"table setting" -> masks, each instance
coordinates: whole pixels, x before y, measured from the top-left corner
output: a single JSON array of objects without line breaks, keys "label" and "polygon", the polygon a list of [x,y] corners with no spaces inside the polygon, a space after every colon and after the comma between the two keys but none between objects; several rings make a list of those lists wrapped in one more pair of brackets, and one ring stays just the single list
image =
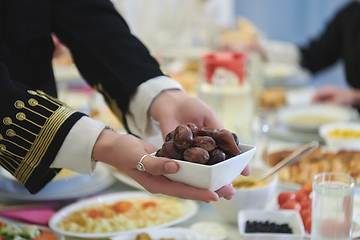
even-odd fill
[{"label": "table setting", "polygon": [[[313,229],[321,235],[320,220],[311,218],[315,213],[324,217],[319,209],[321,205],[314,199],[321,199],[324,191],[319,190],[327,184],[327,177],[322,177],[324,183],[314,182],[321,173],[342,172],[348,188],[338,201],[346,203],[347,209],[343,211],[336,206],[330,206],[336,213],[341,214],[346,226],[334,230],[351,232],[353,239],[360,238],[360,171],[356,164],[358,160],[360,123],[357,110],[351,107],[327,104],[311,104],[310,100],[315,88],[302,72],[300,83],[294,87],[295,83],[283,86],[285,76],[274,86],[274,78],[267,85],[250,78],[241,70],[245,68],[242,55],[220,52],[214,52],[200,60],[200,67],[212,73],[199,76],[199,92],[192,93],[200,97],[218,112],[227,132],[236,134],[239,142],[230,134],[240,152],[210,165],[200,164],[173,157],[164,152],[168,141],[163,142],[156,138],[147,140],[162,150],[161,156],[170,156],[180,164],[180,172],[168,176],[172,181],[181,182],[195,187],[216,190],[231,182],[237,192],[231,200],[220,199],[210,203],[180,199],[149,193],[141,185],[121,171],[99,162],[92,176],[63,172],[36,195],[32,195],[14,178],[0,167],[0,234],[12,226],[17,229],[26,229],[30,224],[40,233],[49,231],[59,240],[102,239],[119,240],[152,239],[221,240],[250,239],[310,239]],[[214,147],[222,144],[217,138],[217,131],[196,133],[194,137],[211,136],[215,142],[209,152],[214,151]],[[252,172],[248,178],[239,175],[248,163]],[[233,58],[242,67],[236,71],[228,67]],[[271,169],[276,171],[269,176],[259,181]],[[256,76],[254,72],[248,71],[249,76]],[[350,134],[355,135],[354,139],[347,139]],[[118,133],[125,133],[124,129],[119,129]],[[237,101],[242,102],[241,106],[236,106]],[[331,181],[340,181],[339,176]],[[303,146],[311,146],[305,151]]]}]

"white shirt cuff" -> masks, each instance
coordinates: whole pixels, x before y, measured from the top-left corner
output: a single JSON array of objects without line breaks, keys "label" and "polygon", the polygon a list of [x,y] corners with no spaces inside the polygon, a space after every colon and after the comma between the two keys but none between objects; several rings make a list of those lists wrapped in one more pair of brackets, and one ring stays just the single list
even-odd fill
[{"label": "white shirt cuff", "polygon": [[150,119],[149,109],[152,102],[162,91],[170,89],[179,89],[184,91],[180,83],[166,76],[158,76],[147,81],[141,84],[137,89],[133,97],[130,101],[129,105],[129,109],[125,116],[126,118],[129,129],[132,133],[142,138],[146,138],[153,137],[157,135],[161,134],[158,124]]},{"label": "white shirt cuff", "polygon": [[92,174],[96,164],[97,163],[91,160],[92,152],[93,147],[99,135],[106,126],[106,124],[96,120],[84,116],[76,122],[66,137],[53,162],[50,167],[53,168],[64,168],[83,174]]}]

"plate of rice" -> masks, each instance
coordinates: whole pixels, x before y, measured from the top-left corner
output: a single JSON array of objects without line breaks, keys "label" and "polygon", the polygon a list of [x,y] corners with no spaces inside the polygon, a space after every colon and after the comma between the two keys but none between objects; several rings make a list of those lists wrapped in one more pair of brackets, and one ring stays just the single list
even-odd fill
[{"label": "plate of rice", "polygon": [[186,220],[193,216],[198,210],[198,206],[196,202],[191,200],[185,200],[162,195],[156,195],[141,191],[130,191],[132,192],[112,193],[98,196],[78,201],[65,207],[52,216],[49,222],[49,226],[53,231],[65,236],[84,238],[107,238],[122,235],[128,235],[138,233],[155,229],[168,227],[177,224]]}]

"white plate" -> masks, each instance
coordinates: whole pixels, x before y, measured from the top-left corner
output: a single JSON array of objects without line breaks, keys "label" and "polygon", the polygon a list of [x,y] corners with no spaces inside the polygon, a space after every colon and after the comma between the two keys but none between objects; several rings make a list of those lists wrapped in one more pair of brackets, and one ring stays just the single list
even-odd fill
[{"label": "white plate", "polygon": [[58,212],[52,216],[52,217],[49,221],[49,225],[52,230],[60,234],[67,236],[83,238],[102,238],[113,237],[119,235],[127,235],[136,233],[140,233],[144,231],[148,231],[171,226],[182,222],[188,219],[194,215],[198,210],[198,206],[195,201],[187,200],[180,200],[184,205],[186,212],[184,216],[173,221],[169,222],[153,227],[149,228],[145,228],[124,232],[102,233],[97,234],[87,233],[75,233],[63,230],[57,227],[57,223],[72,212],[82,209],[87,206],[93,205],[101,203],[112,203],[120,200],[136,198],[137,197],[150,197],[151,193],[135,191],[133,192],[128,192],[107,194],[100,196],[93,197],[88,199],[82,200],[72,204],[62,209]]},{"label": "white plate", "polygon": [[123,173],[120,172],[115,169],[112,169],[113,176],[120,181],[130,186],[140,190],[144,190],[144,188],[138,183],[134,180]]},{"label": "white plate", "polygon": [[83,175],[77,179],[76,184],[72,181],[67,182],[65,181],[57,181],[48,183],[43,189],[36,194],[32,195],[27,190],[20,182],[16,181],[11,181],[5,178],[0,179],[0,195],[3,197],[14,199],[31,201],[35,201],[69,199],[77,198],[82,196],[86,196],[100,191],[108,187],[113,184],[115,180],[112,175],[108,166],[104,164],[98,163],[96,168],[92,176],[88,175]]},{"label": "white plate", "polygon": [[358,115],[357,111],[351,107],[334,105],[326,104],[311,104],[313,105],[299,106],[287,107],[277,110],[277,119],[280,124],[287,126],[294,130],[301,132],[305,131],[317,133],[320,125],[331,122],[347,121],[355,119]]},{"label": "white plate", "polygon": [[268,134],[273,138],[285,140],[290,141],[305,142],[309,142],[313,140],[316,140],[323,143],[323,139],[321,138],[317,132],[300,131],[296,131],[288,126],[280,123],[278,120],[278,116],[277,116],[276,112],[268,115],[265,122],[268,127]]},{"label": "white plate", "polygon": [[[160,240],[162,238],[167,238],[165,239],[173,238],[179,240],[201,240],[201,236],[196,232],[192,230],[184,228],[162,228],[164,229],[160,229],[149,231],[142,231],[148,233],[152,239]],[[135,240],[135,238],[138,233],[134,234],[132,234],[125,236],[119,236],[111,238],[111,240]]]}]

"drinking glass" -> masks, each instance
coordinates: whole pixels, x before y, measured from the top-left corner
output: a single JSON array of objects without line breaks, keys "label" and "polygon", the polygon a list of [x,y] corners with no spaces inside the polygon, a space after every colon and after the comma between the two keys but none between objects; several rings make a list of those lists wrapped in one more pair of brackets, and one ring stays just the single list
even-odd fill
[{"label": "drinking glass", "polygon": [[350,240],[352,237],[352,215],[353,209],[354,187],[355,186],[354,179],[349,175],[341,173],[322,173],[315,176],[313,180],[312,209],[311,240]]}]

